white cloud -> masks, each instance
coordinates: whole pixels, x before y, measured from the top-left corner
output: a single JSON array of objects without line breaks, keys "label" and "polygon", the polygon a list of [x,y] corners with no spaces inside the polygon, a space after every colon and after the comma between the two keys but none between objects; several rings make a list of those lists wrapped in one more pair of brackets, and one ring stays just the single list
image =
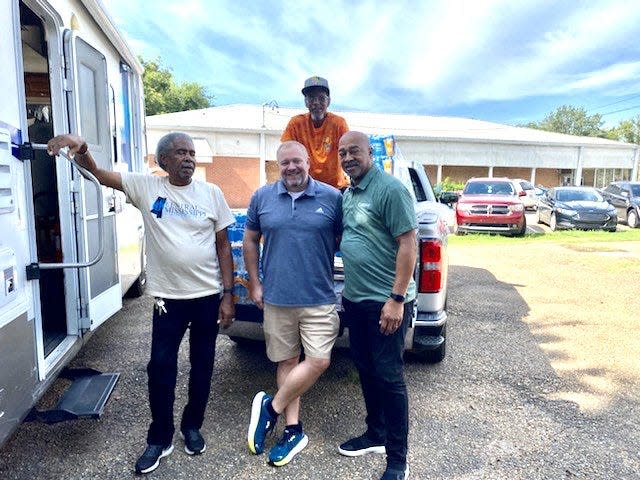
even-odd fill
[{"label": "white cloud", "polygon": [[148,58],[161,55],[166,64],[174,67],[176,78],[204,83],[223,102],[251,101],[258,104],[275,98],[282,105],[302,105],[299,89],[304,78],[314,73],[329,78],[333,97],[348,108],[374,110],[382,108],[404,111],[418,105],[405,105],[399,92],[405,92],[412,102],[422,98],[421,109],[490,101],[507,101],[531,97],[619,90],[631,78],[638,78],[640,51],[637,40],[640,35],[640,9],[626,1],[572,2],[487,0],[367,2],[293,0],[254,2],[239,0],[217,0],[147,1],[113,0],[105,5],[127,32],[134,51]]}]

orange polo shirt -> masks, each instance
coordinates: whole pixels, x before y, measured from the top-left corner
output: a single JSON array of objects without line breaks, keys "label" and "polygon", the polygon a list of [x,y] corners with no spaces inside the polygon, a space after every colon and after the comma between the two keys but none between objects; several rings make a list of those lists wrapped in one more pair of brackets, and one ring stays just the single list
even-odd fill
[{"label": "orange polo shirt", "polygon": [[291,118],[281,137],[281,141],[295,140],[306,146],[310,159],[310,176],[316,180],[329,184],[337,188],[342,188],[349,185],[349,181],[342,169],[338,157],[338,142],[342,135],[348,131],[348,127],[344,118],[328,112],[323,123],[319,128],[315,128],[311,120],[310,113],[300,114]]}]

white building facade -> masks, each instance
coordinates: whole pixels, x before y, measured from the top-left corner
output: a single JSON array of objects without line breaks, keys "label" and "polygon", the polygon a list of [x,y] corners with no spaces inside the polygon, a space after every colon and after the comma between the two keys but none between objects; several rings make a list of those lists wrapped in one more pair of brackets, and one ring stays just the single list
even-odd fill
[{"label": "white building facade", "polygon": [[[551,186],[564,184],[604,186],[613,180],[638,179],[639,158],[640,152],[638,145],[591,137],[580,137],[463,118],[333,111],[345,118],[350,129],[370,134],[394,135],[404,157],[422,163],[434,184],[447,178],[461,183],[474,176],[503,176],[525,178],[536,184]],[[276,178],[275,157],[281,134],[290,118],[304,110],[278,107],[274,101],[260,105],[232,105],[147,117],[148,152],[154,152],[158,139],[169,131],[183,131],[193,136],[198,158],[198,175],[220,185],[225,192],[231,192],[232,206],[246,206],[251,193],[259,186]]]}]

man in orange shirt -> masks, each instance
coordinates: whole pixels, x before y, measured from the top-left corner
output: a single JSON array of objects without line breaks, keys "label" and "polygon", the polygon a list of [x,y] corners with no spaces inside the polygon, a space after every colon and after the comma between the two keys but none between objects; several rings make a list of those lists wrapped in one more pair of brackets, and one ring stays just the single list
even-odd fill
[{"label": "man in orange shirt", "polygon": [[327,80],[321,77],[315,76],[307,79],[302,90],[309,113],[297,115],[290,120],[281,137],[282,142],[293,140],[300,142],[306,147],[309,154],[310,164],[309,174],[314,179],[331,185],[341,190],[349,186],[349,180],[345,175],[338,158],[337,149],[339,140],[349,129],[343,117],[327,112],[330,102],[330,92]]}]

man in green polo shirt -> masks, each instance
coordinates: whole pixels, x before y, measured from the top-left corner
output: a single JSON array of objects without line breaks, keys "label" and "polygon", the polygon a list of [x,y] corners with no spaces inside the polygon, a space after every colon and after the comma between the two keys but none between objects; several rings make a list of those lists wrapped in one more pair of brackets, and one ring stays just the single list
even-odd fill
[{"label": "man in green polo shirt", "polygon": [[416,291],[413,275],[417,251],[416,232],[417,224],[412,197],[400,180],[373,166],[372,150],[367,135],[352,130],[341,137],[338,147],[339,158],[343,169],[350,176],[352,186],[345,191],[343,198],[343,234],[340,248],[343,257],[345,276],[343,305],[349,332],[351,350],[359,375],[367,412],[365,433],[340,445],[339,452],[347,456],[357,456],[369,453],[387,453],[387,467],[380,480],[399,480],[407,478],[408,398],[403,372],[404,339],[411,320]]}]

